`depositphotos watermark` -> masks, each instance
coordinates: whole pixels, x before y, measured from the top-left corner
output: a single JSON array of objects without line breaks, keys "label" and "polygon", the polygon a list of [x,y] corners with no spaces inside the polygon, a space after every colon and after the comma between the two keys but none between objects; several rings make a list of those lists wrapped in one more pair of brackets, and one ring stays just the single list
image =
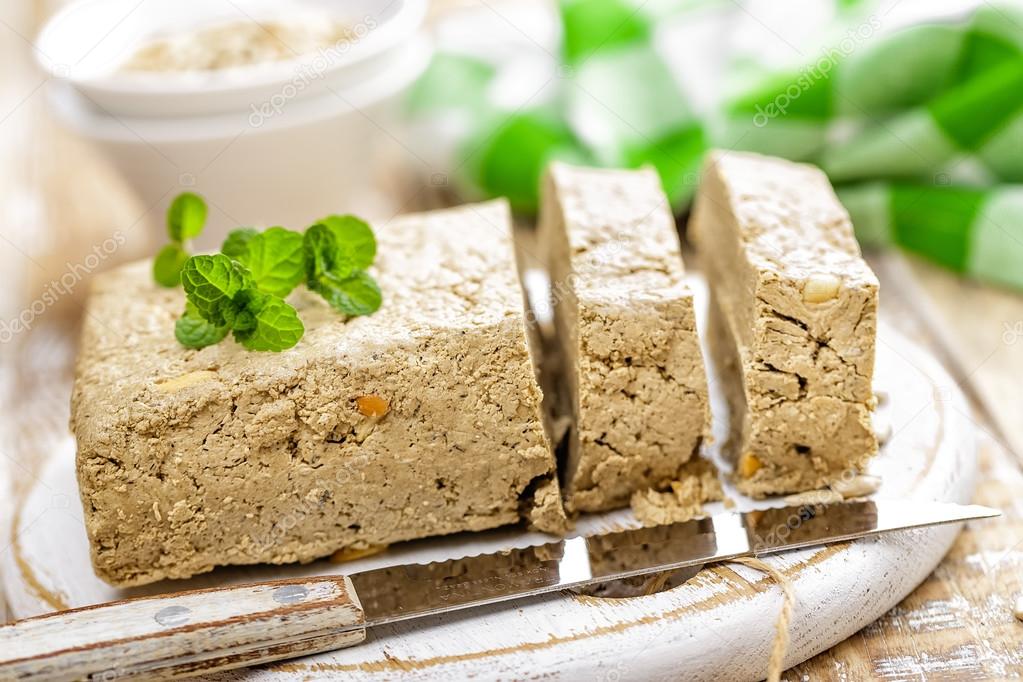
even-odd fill
[{"label": "depositphotos watermark", "polygon": [[378,26],[377,18],[367,15],[362,21],[352,26],[348,34],[329,47],[321,47],[314,53],[303,57],[292,78],[285,83],[278,92],[260,104],[252,103],[248,123],[254,128],[259,128],[268,120],[282,113],[286,105],[314,82],[324,77],[325,72],[334,65],[348,52]]},{"label": "depositphotos watermark", "polygon": [[1012,323],[1008,322],[1003,322],[1003,327],[1002,340],[1005,345],[1014,345],[1021,339],[1023,339],[1023,320],[1018,320]]},{"label": "depositphotos watermark", "polygon": [[14,318],[10,320],[0,320],[0,344],[8,343],[17,335],[31,329],[37,318],[43,314],[63,297],[69,295],[84,279],[98,268],[127,241],[125,234],[118,230],[110,237],[93,247],[92,251],[79,262],[67,262],[63,274],[58,278],[51,281],[44,291]]},{"label": "depositphotos watermark", "polygon": [[792,103],[800,97],[815,83],[826,77],[840,60],[852,54],[860,44],[873,36],[881,27],[881,20],[875,15],[870,15],[867,20],[855,27],[847,30],[846,35],[835,45],[823,51],[818,60],[802,68],[798,76],[788,87],[765,106],[757,105],[753,123],[756,127],[764,127],[772,119],[786,114]]},{"label": "depositphotos watermark", "polygon": [[[833,492],[834,488],[827,488],[802,494],[804,500],[801,504],[793,505],[795,511],[788,513],[784,518],[770,517],[777,523],[764,533],[758,528],[751,537],[753,550],[758,553],[766,548],[775,547],[780,543],[787,541],[790,535],[800,530],[804,524],[814,520],[818,515],[823,507],[843,499],[840,494]],[[863,474],[854,468],[847,468],[842,471],[839,477],[832,485],[843,484],[847,486]],[[777,514],[772,510],[766,510],[766,514]]]}]

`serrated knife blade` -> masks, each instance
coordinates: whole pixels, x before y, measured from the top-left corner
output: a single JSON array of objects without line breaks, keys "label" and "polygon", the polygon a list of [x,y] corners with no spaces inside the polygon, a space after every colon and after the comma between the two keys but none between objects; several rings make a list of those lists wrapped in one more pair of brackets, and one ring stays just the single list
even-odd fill
[{"label": "serrated knife blade", "polygon": [[43,615],[0,627],[0,680],[69,680],[119,677],[172,678],[209,673],[353,646],[364,640],[368,629],[390,623],[642,575],[682,569],[683,578],[705,564],[844,541],[890,532],[998,516],[996,509],[935,502],[878,500],[723,513],[682,523],[573,538],[540,545],[432,563],[377,568],[345,576],[334,575],[234,585],[123,600]]},{"label": "serrated knife blade", "polygon": [[432,563],[378,568],[349,576],[365,612],[367,627],[652,573],[851,540],[891,532],[997,516],[1001,512],[984,506],[914,501],[876,500],[802,505],[743,512],[726,512],[692,521],[568,539],[535,546]]}]

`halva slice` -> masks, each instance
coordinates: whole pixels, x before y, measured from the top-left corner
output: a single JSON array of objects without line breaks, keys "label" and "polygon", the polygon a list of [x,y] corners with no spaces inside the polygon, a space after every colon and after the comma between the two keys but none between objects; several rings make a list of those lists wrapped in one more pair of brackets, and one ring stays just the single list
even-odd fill
[{"label": "halva slice", "polygon": [[167,578],[183,578],[226,564],[305,562],[347,548],[362,550],[413,538],[500,526],[525,520],[541,530],[563,532],[565,524],[553,455],[542,425],[541,400],[528,350],[508,210],[503,201],[398,218],[376,228],[379,245],[375,276],[384,294],[384,305],[372,316],[347,319],[304,289],[291,297],[307,329],[297,346],[282,353],[249,352],[230,340],[198,351],[184,349],[174,338],[174,325],[184,306],[182,291],[159,288],[151,280],[149,263],[141,262],[98,277],[88,305],[72,403],[71,424],[78,443],[77,471],[94,566],[98,575],[114,585],[136,585]]},{"label": "halva slice", "polygon": [[726,448],[735,463],[734,481],[742,492],[757,497],[819,489],[862,470],[878,446],[869,420],[875,403],[871,389],[877,325],[878,280],[863,259],[848,215],[837,199],[825,175],[815,167],[756,155],[713,151],[706,162],[690,226],[711,289],[710,346],[731,411],[731,436]]},{"label": "halva slice", "polygon": [[692,292],[686,284],[677,230],[656,172],[649,169],[630,171],[591,169],[556,163],[550,166],[543,185],[539,240],[548,258],[558,337],[569,391],[573,424],[563,476],[567,507],[572,511],[598,511],[628,505],[634,491],[665,487],[681,478],[683,469],[709,432],[709,412],[705,370],[697,335]]}]

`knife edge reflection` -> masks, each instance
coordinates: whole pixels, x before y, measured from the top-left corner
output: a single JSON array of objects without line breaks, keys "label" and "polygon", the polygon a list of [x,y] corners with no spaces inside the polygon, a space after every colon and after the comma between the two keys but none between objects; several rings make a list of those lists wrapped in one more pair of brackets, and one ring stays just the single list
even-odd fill
[{"label": "knife edge reflection", "polygon": [[382,567],[349,576],[365,612],[367,627],[528,596],[533,596],[618,579],[749,556],[768,554],[900,530],[993,516],[999,512],[984,507],[913,501],[863,501],[776,508],[745,512],[727,512],[710,517],[678,523],[561,540],[540,545],[430,563]]}]

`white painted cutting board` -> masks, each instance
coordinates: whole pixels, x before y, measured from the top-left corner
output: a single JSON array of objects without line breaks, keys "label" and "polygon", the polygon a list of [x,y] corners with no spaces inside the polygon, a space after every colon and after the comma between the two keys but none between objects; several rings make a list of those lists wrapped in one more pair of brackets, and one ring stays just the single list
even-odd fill
[{"label": "white painted cutting board", "polygon": [[[347,650],[253,670],[219,674],[218,679],[314,679],[343,676],[347,679],[392,679],[399,675],[422,679],[519,679],[547,675],[562,679],[637,680],[658,677],[668,679],[756,679],[763,676],[782,598],[780,589],[764,575],[737,564],[708,567],[681,587],[654,595],[627,599],[602,599],[566,593],[374,630],[364,644]],[[428,539],[394,547],[384,554],[340,565],[323,561],[305,566],[226,569],[186,581],[164,583],[131,590],[116,590],[96,579],[91,570],[73,471],[74,447],[70,434],[58,439],[43,476],[14,515],[12,549],[1,556],[3,584],[15,616],[24,617],[66,606],[80,606],[128,596],[252,580],[355,571],[390,564],[441,559],[543,541],[545,536],[510,530]],[[877,496],[969,502],[975,470],[974,430],[965,399],[930,355],[882,326],[875,385],[884,400],[875,418],[880,431],[892,434],[872,468],[885,482]],[[786,666],[794,665],[848,637],[896,604],[930,573],[948,549],[959,528],[943,526],[770,558],[793,581],[797,598]],[[629,513],[620,512],[581,520],[577,532],[588,533],[632,523]],[[714,396],[715,415],[724,414],[720,396]],[[39,443],[54,443],[53,434],[40,434]],[[737,497],[740,508],[756,505]],[[720,439],[725,423],[714,425]]]}]

